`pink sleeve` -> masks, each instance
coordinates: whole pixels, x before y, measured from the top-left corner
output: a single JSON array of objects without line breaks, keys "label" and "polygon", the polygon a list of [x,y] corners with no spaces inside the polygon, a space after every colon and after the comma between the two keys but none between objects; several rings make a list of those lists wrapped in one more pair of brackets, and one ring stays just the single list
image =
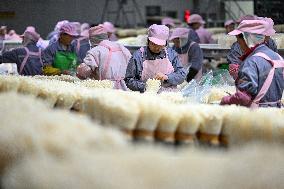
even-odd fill
[{"label": "pink sleeve", "polygon": [[90,66],[91,69],[94,70],[98,67],[99,61],[98,62],[99,58],[97,56],[96,52],[92,52],[92,50],[90,51],[88,51],[86,55],[86,57],[85,57],[83,62],[87,65]]},{"label": "pink sleeve", "polygon": [[221,105],[228,105],[235,104],[245,106],[250,106],[250,105],[252,101],[252,97],[247,92],[243,91],[237,91],[236,93],[230,96],[226,96],[222,98],[221,103]]}]

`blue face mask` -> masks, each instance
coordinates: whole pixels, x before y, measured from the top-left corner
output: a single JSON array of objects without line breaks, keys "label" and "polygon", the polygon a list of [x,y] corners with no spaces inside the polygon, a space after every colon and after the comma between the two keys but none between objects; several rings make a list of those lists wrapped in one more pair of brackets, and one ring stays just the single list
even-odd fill
[{"label": "blue face mask", "polygon": [[265,36],[263,35],[257,34],[253,34],[245,32],[244,33],[244,38],[249,48],[250,46],[250,48],[256,46],[258,44],[260,44],[264,42]]}]

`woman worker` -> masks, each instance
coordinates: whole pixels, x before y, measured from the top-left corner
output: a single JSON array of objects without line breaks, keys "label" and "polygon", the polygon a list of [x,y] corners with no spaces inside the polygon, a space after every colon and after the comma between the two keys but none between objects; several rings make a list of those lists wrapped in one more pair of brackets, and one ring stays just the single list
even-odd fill
[{"label": "woman worker", "polygon": [[114,88],[117,89],[127,90],[127,88],[123,79],[124,79],[127,65],[131,55],[128,49],[121,45],[115,42],[109,40],[106,28],[101,24],[97,26],[90,28],[89,32],[89,36],[92,49],[88,51],[86,56],[84,59],[83,63],[78,66],[77,71],[77,76],[82,79],[93,77],[94,79],[101,80],[108,79],[106,80],[111,80],[115,82]]},{"label": "woman worker", "polygon": [[30,75],[28,76],[41,75],[42,73],[42,69],[43,63],[41,59],[41,49],[39,49],[36,45],[39,39],[40,39],[40,35],[34,31],[32,30],[26,30],[22,36],[21,36],[23,39],[22,43],[24,47],[20,48],[18,48],[5,52],[4,52],[2,56],[0,54],[0,63],[16,63],[18,72],[21,75]]},{"label": "woman worker", "polygon": [[[238,36],[238,43],[244,43],[252,50],[246,56],[241,64],[236,81],[237,92],[234,94],[229,96],[223,97],[221,104],[236,104],[254,108],[257,107],[281,107],[281,99],[284,87],[284,77],[283,72],[284,62],[282,57],[268,47],[265,43],[265,36],[270,36],[276,33],[273,27],[273,21],[267,17],[261,20],[245,20],[241,22],[237,29],[228,34]],[[242,39],[241,35],[245,36]]]},{"label": "woman worker", "polygon": [[176,52],[171,48],[167,47],[167,41],[169,37],[169,28],[164,25],[158,25],[154,24],[149,27],[148,32],[148,42],[147,46],[142,47],[134,53],[129,62],[127,67],[125,79],[126,84],[129,89],[136,91],[144,92],[147,79],[157,79],[162,81],[162,87],[166,88],[169,87],[175,87],[180,84],[185,80],[186,74],[184,69]]},{"label": "woman worker", "polygon": [[186,80],[189,82],[193,79],[200,80],[202,76],[202,71],[203,53],[198,43],[195,42],[189,39],[188,38],[188,34],[190,30],[191,29],[185,28],[174,28],[169,39],[173,41],[174,45],[173,49],[177,52],[183,66],[187,74]]},{"label": "woman worker", "polygon": [[76,73],[76,69],[78,62],[78,60],[75,47],[70,43],[78,36],[78,34],[75,27],[72,23],[69,22],[62,25],[60,29],[60,33],[59,38],[56,42],[50,44],[43,52],[43,57],[42,55],[43,62],[45,67],[44,67],[43,71],[45,75],[69,74],[73,75]]}]

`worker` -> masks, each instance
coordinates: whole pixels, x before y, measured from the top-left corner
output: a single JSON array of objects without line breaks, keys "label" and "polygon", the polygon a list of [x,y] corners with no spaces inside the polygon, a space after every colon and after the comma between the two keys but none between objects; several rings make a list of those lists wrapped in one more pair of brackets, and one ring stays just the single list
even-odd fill
[{"label": "worker", "polygon": [[[49,41],[47,40],[45,40],[40,37],[40,38],[37,43],[36,45],[38,45],[36,46],[43,50],[49,45]],[[37,33],[38,33],[35,28],[34,26],[27,26],[25,31],[33,31]]]},{"label": "worker", "polygon": [[112,41],[117,41],[118,39],[115,33],[116,32],[116,28],[114,26],[111,22],[107,22],[107,21],[103,23],[103,24],[106,29],[108,33],[109,40]]},{"label": "worker", "polygon": [[187,74],[186,80],[189,82],[193,79],[200,80],[202,76],[202,71],[203,53],[198,43],[195,42],[191,40],[188,40],[188,34],[190,30],[189,28],[174,28],[170,36],[169,40],[173,41],[174,45],[173,49],[177,52],[183,66]]},{"label": "worker", "polygon": [[69,74],[73,75],[76,73],[76,69],[78,62],[78,61],[75,48],[71,44],[74,38],[78,36],[78,34],[74,25],[73,24],[68,22],[62,25],[59,31],[59,39],[55,42],[49,45],[43,52],[44,74],[48,75]]},{"label": "worker", "polygon": [[234,20],[227,20],[224,24],[224,26],[226,30],[226,34],[227,34],[235,29],[235,24]]},{"label": "worker", "polygon": [[175,27],[175,24],[173,19],[169,17],[166,17],[162,19],[161,22],[162,25],[166,25],[167,27],[171,29]]},{"label": "worker", "polygon": [[[227,61],[229,65],[229,71],[233,78],[236,79],[236,76],[238,72],[238,69],[243,60],[246,55],[246,54],[250,53],[251,50],[247,47],[245,43],[244,44],[242,39],[240,42],[240,44],[238,41],[233,43],[227,55]],[[278,51],[277,48],[276,44],[273,39],[270,38],[270,36],[266,36],[265,39],[265,44],[271,49],[276,52]],[[235,22],[238,24],[239,24],[244,20],[258,20],[263,19],[262,17],[258,17],[255,15],[246,15],[241,17]],[[239,40],[239,38],[237,35],[237,40]]]},{"label": "worker", "polygon": [[80,24],[80,36],[77,38],[73,40],[72,45],[76,49],[76,53],[78,56],[78,62],[81,63],[83,62],[84,58],[85,58],[87,53],[91,48],[89,41],[89,34],[86,34],[86,31],[89,26],[89,25],[84,24],[83,32]]},{"label": "worker", "polygon": [[281,99],[284,87],[284,77],[283,73],[284,63],[283,58],[277,53],[273,51],[265,45],[265,37],[270,36],[275,34],[275,30],[273,28],[273,20],[266,18],[261,20],[243,20],[240,24],[237,29],[229,33],[229,35],[239,36],[237,42],[241,44],[245,43],[251,50],[251,52],[245,55],[244,60],[240,67],[236,81],[237,92],[234,94],[229,96],[223,97],[221,104],[234,104],[241,105],[253,108],[260,107],[281,107]]},{"label": "worker", "polygon": [[7,40],[8,37],[7,32],[7,26],[1,26],[0,29],[0,40]]},{"label": "worker", "polygon": [[212,38],[212,34],[205,29],[204,26],[205,22],[201,16],[197,14],[192,14],[189,19],[188,23],[191,29],[195,30],[198,35],[199,39],[200,39],[200,43],[203,44],[213,43],[215,41]]},{"label": "worker", "polygon": [[8,51],[4,52],[2,56],[0,56],[0,63],[16,63],[18,72],[21,75],[30,75],[28,76],[41,75],[42,73],[42,68],[43,64],[41,58],[41,51],[36,45],[36,44],[40,37],[40,35],[34,31],[26,30],[23,35],[22,34],[23,39],[22,43],[24,47],[18,48]]},{"label": "worker", "polygon": [[56,27],[55,25],[54,31],[50,32],[47,37],[47,40],[49,40],[49,44],[51,44],[57,41],[59,37],[60,31],[61,26],[69,22],[68,20],[63,20],[58,22],[57,21]]},{"label": "worker", "polygon": [[117,89],[128,90],[124,81],[124,79],[128,62],[131,56],[131,54],[128,49],[127,49],[122,45],[112,41],[108,40],[108,33],[104,25],[100,24],[100,25],[90,28],[89,32],[89,36],[92,49],[88,51],[83,63],[78,66],[77,71],[77,76],[82,79],[91,78],[98,80],[110,80],[114,81],[114,88]]},{"label": "worker", "polygon": [[129,62],[126,72],[125,80],[128,88],[134,91],[144,92],[147,79],[156,79],[162,81],[162,88],[174,88],[185,80],[186,76],[186,73],[184,69],[176,52],[171,48],[167,47],[167,41],[169,37],[169,28],[164,25],[158,25],[154,24],[149,27],[148,32],[148,39],[147,46],[141,47],[139,50],[135,51]]}]

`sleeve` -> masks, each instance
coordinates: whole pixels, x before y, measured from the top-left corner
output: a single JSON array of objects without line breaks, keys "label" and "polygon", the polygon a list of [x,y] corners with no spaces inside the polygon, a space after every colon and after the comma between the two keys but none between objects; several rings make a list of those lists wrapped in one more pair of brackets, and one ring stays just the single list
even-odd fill
[{"label": "sleeve", "polygon": [[52,46],[49,46],[43,51],[42,56],[43,65],[45,66],[49,65],[50,66],[52,65],[54,60],[55,52],[52,51]]},{"label": "sleeve", "polygon": [[19,62],[17,54],[17,50],[15,49],[13,50],[4,52],[2,56],[0,56],[0,63],[14,63],[18,64]]},{"label": "sleeve", "polygon": [[85,58],[84,57],[83,63],[84,63],[89,66],[92,70],[93,72],[99,65],[99,57],[97,53],[93,50],[94,51],[90,50],[92,51],[88,51]]},{"label": "sleeve", "polygon": [[272,50],[277,53],[278,51],[277,46],[274,40],[270,38],[269,39],[268,41],[267,44],[268,42],[267,46]]},{"label": "sleeve", "polygon": [[172,64],[174,68],[174,72],[167,75],[168,76],[168,80],[166,82],[170,84],[175,86],[180,84],[184,81],[186,77],[186,73],[179,59],[177,53],[172,49],[170,48],[168,49],[169,59]]},{"label": "sleeve", "polygon": [[228,96],[223,97],[221,101],[220,105],[229,105],[233,104],[245,106],[250,106],[252,98],[249,94],[244,91],[237,91],[235,94]]},{"label": "sleeve", "polygon": [[131,58],[130,58],[126,71],[125,79],[124,79],[127,86],[130,90],[144,92],[145,90],[145,81],[144,83],[141,79],[142,73],[142,59],[141,52],[140,54],[137,50]]},{"label": "sleeve", "polygon": [[239,59],[243,54],[242,50],[241,50],[239,45],[236,41],[231,47],[231,48],[228,53],[227,56],[227,62],[230,64],[241,64],[241,60]]},{"label": "sleeve", "polygon": [[256,62],[260,61],[264,61],[260,59],[262,58],[256,57],[251,57],[250,59],[244,62],[241,66],[238,74],[238,78],[236,82],[236,84],[237,88],[241,91],[246,91],[249,95],[253,96],[253,97],[257,95],[258,89],[258,82],[259,84],[258,75],[258,69],[256,63]]}]

